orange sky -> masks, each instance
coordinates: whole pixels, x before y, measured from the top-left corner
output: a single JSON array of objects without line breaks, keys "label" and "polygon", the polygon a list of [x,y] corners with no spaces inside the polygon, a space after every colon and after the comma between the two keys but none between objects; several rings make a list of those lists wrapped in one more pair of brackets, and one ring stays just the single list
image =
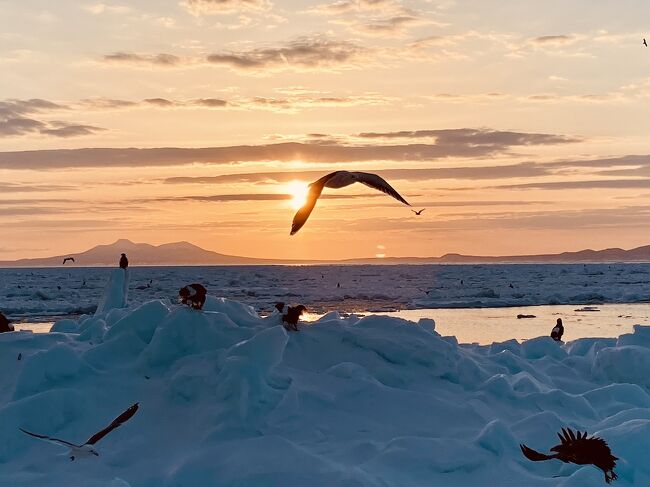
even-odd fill
[{"label": "orange sky", "polygon": [[[183,240],[223,253],[261,257],[330,259],[369,256],[428,256],[451,252],[507,255],[650,244],[650,177],[650,50],[641,45],[650,4],[636,0],[602,4],[580,0],[548,1],[459,1],[353,0],[273,2],[266,0],[218,0],[91,2],[63,0],[57,3],[0,1],[0,209],[0,260],[70,253],[123,238],[155,244]],[[305,227],[295,237],[288,236],[300,186],[336,169],[377,171],[417,208],[427,208],[418,218],[392,198],[359,185],[325,192]]]}]

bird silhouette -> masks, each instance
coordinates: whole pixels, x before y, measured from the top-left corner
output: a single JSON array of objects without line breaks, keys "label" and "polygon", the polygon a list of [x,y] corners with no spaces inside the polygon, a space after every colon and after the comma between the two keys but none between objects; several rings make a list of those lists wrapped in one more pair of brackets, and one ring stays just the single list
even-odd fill
[{"label": "bird silhouette", "polygon": [[69,455],[71,462],[77,458],[93,456],[99,456],[99,453],[92,447],[109,433],[120,426],[131,418],[138,411],[139,404],[135,403],[123,412],[106,427],[93,435],[83,444],[75,444],[61,439],[35,433],[19,428],[22,432],[35,438],[64,446],[69,448]]},{"label": "bird silhouette", "polygon": [[73,261],[71,262],[75,263],[75,259],[72,257],[67,257],[63,259],[63,265],[65,265],[67,261]]},{"label": "bird silhouette", "polygon": [[414,210],[410,210],[414,213],[419,216],[425,209],[422,209],[418,211]]},{"label": "bird silhouette", "polygon": [[613,469],[615,469],[617,457],[613,456],[611,451],[605,440],[597,437],[587,438],[587,432],[581,433],[578,430],[575,434],[571,429],[562,428],[562,434],[558,433],[561,443],[549,449],[556,454],[551,455],[543,454],[531,449],[525,445],[521,444],[520,447],[525,457],[532,461],[542,461],[552,459],[557,459],[567,463],[572,463],[580,465],[586,465],[590,464],[595,466],[603,471],[605,475],[606,484],[618,478]]},{"label": "bird silhouette", "polygon": [[644,37],[643,41],[643,45],[644,43],[645,47],[649,47],[648,46],[646,39]]},{"label": "bird silhouette", "polygon": [[335,189],[345,187],[358,182],[383,192],[403,203],[409,206],[411,205],[387,182],[378,175],[364,172],[336,171],[322,177],[309,185],[309,191],[307,197],[307,202],[298,210],[293,219],[290,235],[293,235],[299,231],[306,222],[314,208],[317,201],[325,187]]}]

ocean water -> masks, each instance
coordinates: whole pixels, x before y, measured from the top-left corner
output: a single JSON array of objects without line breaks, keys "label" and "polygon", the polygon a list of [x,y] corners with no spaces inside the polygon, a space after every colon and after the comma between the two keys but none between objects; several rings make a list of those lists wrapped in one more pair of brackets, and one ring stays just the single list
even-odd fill
[{"label": "ocean water", "polygon": [[[567,339],[588,336],[615,336],[631,330],[633,325],[650,321],[650,264],[577,264],[573,265],[512,265],[280,266],[135,267],[130,267],[129,302],[133,305],[152,299],[177,300],[178,288],[195,281],[206,286],[210,295],[221,296],[247,303],[263,314],[271,311],[277,301],[306,304],[311,314],[306,319],[315,319],[331,310],[357,314],[380,313],[411,319],[430,318],[436,320],[438,331],[444,334],[457,336],[460,341],[486,343],[495,339],[530,338],[550,330],[557,317],[563,317],[567,330]],[[93,313],[105,288],[110,269],[65,267],[42,269],[0,269],[0,310],[16,322],[18,328],[45,332],[59,318]],[[598,311],[573,311],[585,306],[598,306]],[[537,315],[534,319],[516,319],[517,314]]]}]

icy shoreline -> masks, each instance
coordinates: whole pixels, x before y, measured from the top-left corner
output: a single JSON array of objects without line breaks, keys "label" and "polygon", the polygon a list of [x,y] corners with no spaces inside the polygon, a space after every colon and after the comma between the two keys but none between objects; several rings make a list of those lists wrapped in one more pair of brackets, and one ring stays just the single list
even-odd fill
[{"label": "icy shoreline", "polygon": [[[59,321],[50,334],[10,333],[0,334],[0,362],[7,373],[0,378],[0,453],[0,485],[21,486],[69,485],[131,487],[331,485],[380,487],[510,485],[545,486],[604,486],[602,471],[558,462],[531,463],[520,454],[519,442],[545,451],[556,442],[556,433],[563,425],[604,436],[619,459],[617,485],[649,486],[650,468],[644,457],[650,446],[650,381],[647,376],[650,359],[650,327],[637,326],[634,333],[611,339],[581,339],[561,345],[544,336],[521,344],[513,340],[488,346],[459,345],[454,337],[439,336],[432,320],[409,321],[379,316],[342,318],[334,311],[297,333],[286,333],[277,315],[260,318],[253,308],[229,299],[209,297],[203,311],[194,311],[165,300],[154,300],[77,319]],[[142,404],[138,415],[99,444],[100,458],[70,463],[61,448],[34,440],[17,430],[21,427],[79,441],[136,400]]]},{"label": "icy shoreline", "polygon": [[[179,288],[190,282],[202,282],[211,294],[246,302],[259,311],[270,310],[276,301],[299,301],[318,314],[333,310],[353,312],[433,308],[483,308],[512,307],[559,304],[587,305],[609,303],[629,303],[650,302],[650,264],[549,265],[452,265],[404,266],[261,266],[239,267],[136,267],[129,269],[131,276],[129,294],[135,303],[153,299],[175,299]],[[101,298],[110,269],[75,268],[57,269],[0,269],[0,309],[12,318],[42,320],[48,317],[94,313]]]}]

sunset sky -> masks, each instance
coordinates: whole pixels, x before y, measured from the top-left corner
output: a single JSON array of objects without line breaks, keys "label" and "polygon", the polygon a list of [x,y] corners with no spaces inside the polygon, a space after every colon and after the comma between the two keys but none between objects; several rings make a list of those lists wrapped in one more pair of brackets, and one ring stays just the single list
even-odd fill
[{"label": "sunset sky", "polygon": [[[100,3],[77,0],[0,1],[0,260],[73,253],[121,238],[156,244],[185,240],[222,253],[260,257],[328,259],[375,256],[430,256],[453,252],[484,255],[509,255],[650,244],[650,49],[642,45],[650,15],[648,0],[601,2],[582,0],[325,0],[305,1],[239,0],[147,0]],[[296,236],[288,236],[297,202],[292,197],[306,184],[335,169],[379,172],[417,209],[426,208],[420,217],[390,197],[360,185],[325,192],[308,222]]]}]

